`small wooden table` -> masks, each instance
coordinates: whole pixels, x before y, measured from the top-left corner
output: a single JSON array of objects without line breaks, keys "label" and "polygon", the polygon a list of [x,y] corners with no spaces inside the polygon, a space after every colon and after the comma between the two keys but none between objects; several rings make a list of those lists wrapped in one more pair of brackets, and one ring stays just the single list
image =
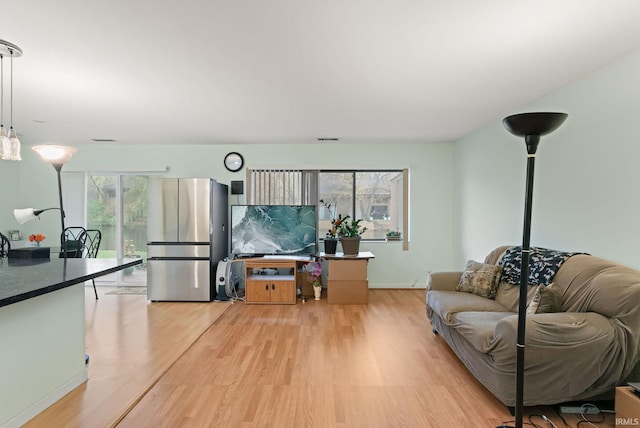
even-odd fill
[{"label": "small wooden table", "polygon": [[368,304],[368,280],[367,269],[369,260],[376,257],[370,252],[361,252],[357,255],[350,256],[346,256],[342,253],[330,254],[325,254],[323,251],[319,256],[327,261],[327,302],[330,304]]}]

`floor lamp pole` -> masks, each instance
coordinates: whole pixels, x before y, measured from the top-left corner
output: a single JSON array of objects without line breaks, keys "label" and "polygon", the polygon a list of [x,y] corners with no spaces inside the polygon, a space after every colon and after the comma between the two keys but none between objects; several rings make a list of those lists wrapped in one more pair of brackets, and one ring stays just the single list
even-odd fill
[{"label": "floor lamp pole", "polygon": [[58,186],[59,196],[59,203],[61,214],[61,221],[62,233],[64,233],[65,227],[65,215],[63,205],[63,196],[62,191],[61,174],[62,164],[54,164],[53,166],[55,169],[57,173]]},{"label": "floor lamp pole", "polygon": [[534,172],[535,164],[535,155],[538,145],[540,139],[540,135],[529,135],[525,136],[528,155],[527,162],[525,201],[525,206],[521,255],[521,272],[519,296],[519,314],[523,315],[518,317],[516,359],[516,405],[515,410],[516,424],[516,428],[521,428],[523,419],[524,373],[524,360],[527,298],[528,294],[528,282],[532,205]]},{"label": "floor lamp pole", "polygon": [[524,137],[527,149],[527,166],[524,219],[521,258],[521,270],[518,311],[518,322],[516,346],[516,387],[515,420],[516,428],[522,428],[523,424],[524,400],[524,368],[526,328],[526,311],[528,291],[529,262],[533,188],[535,161],[535,156],[541,135],[545,135],[557,129],[566,120],[567,115],[563,113],[525,113],[507,117],[503,120],[503,124],[508,131],[515,135]]},{"label": "floor lamp pole", "polygon": [[63,164],[52,164],[56,171],[57,175],[58,184],[59,200],[60,211],[61,221],[61,250],[63,254],[63,257],[66,261],[67,255],[67,250],[65,246],[65,214],[63,206],[63,199],[61,177],[61,171]]}]

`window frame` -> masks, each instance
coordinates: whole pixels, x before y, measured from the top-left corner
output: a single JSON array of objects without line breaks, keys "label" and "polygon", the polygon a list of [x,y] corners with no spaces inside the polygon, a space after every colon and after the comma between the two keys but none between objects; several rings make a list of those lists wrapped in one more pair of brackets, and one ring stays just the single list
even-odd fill
[{"label": "window frame", "polygon": [[[317,180],[318,188],[318,195],[320,191],[321,174],[325,173],[342,173],[340,174],[350,173],[352,177],[352,199],[350,209],[352,213],[357,213],[357,180],[356,178],[358,173],[401,173],[403,182],[402,209],[402,238],[399,240],[402,241],[403,249],[408,250],[409,234],[409,220],[408,213],[409,209],[408,190],[408,169],[404,168],[380,169],[375,168],[353,169],[332,169],[319,168]],[[379,238],[362,238],[362,241],[369,242],[389,242],[386,238]],[[324,240],[324,236],[319,231],[318,240]]]},{"label": "window frame", "polygon": [[[307,176],[305,184],[300,188],[302,203],[307,205],[312,204],[319,207],[320,175],[324,173],[352,174],[351,205],[351,213],[357,213],[357,182],[356,177],[358,173],[400,173],[402,177],[402,191],[401,198],[402,214],[402,222],[401,239],[394,239],[395,242],[401,241],[403,250],[408,250],[410,237],[409,196],[409,168],[365,168],[361,169],[351,168],[313,168],[271,169],[267,168],[259,169],[253,169],[247,168],[246,172],[247,184],[247,204],[270,204],[268,195],[272,192],[264,192],[265,180],[259,173],[281,173],[297,171]],[[376,237],[374,238],[361,238],[367,242],[390,242],[386,237]],[[318,218],[317,238],[319,242],[324,240],[324,233],[321,233]],[[270,185],[267,181],[266,186]]]}]

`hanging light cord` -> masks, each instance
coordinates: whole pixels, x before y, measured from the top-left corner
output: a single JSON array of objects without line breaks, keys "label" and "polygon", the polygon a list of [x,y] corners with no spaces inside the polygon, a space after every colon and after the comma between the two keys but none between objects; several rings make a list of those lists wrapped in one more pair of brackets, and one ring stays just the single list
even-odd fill
[{"label": "hanging light cord", "polygon": [[4,55],[0,54],[0,124],[3,124],[4,118],[4,73],[3,60],[3,56]]},{"label": "hanging light cord", "polygon": [[10,110],[11,108],[10,115],[10,127],[13,128],[13,53],[14,53],[13,49],[9,49],[10,55]]}]

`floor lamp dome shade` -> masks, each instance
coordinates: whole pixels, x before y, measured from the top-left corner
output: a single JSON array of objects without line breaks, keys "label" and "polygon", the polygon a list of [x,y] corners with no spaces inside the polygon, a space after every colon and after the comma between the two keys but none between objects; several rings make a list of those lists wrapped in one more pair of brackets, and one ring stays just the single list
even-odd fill
[{"label": "floor lamp dome shade", "polygon": [[70,160],[73,155],[77,152],[77,149],[72,147],[56,145],[38,145],[31,148],[35,151],[41,156],[44,161],[55,166],[58,165],[63,165]]},{"label": "floor lamp dome shade", "polygon": [[525,113],[512,115],[504,118],[502,122],[505,128],[511,133],[519,137],[536,136],[541,136],[546,135],[554,131],[562,125],[569,115],[563,113],[537,112],[533,113]]}]

